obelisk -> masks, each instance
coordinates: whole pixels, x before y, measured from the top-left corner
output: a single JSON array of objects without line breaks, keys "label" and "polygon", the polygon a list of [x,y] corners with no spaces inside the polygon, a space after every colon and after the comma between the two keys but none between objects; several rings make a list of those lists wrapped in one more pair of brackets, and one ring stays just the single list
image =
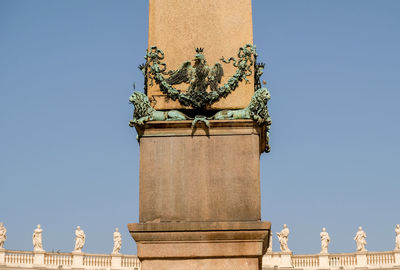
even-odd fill
[{"label": "obelisk", "polygon": [[[192,60],[195,48],[199,47],[203,48],[208,62],[214,64],[223,56],[227,57],[236,56],[238,48],[248,43],[253,44],[253,32],[252,21],[251,0],[224,0],[220,1],[206,0],[150,0],[149,11],[149,38],[148,43],[149,47],[156,46],[162,49],[165,54],[165,61],[170,69],[177,69],[184,61]],[[225,99],[219,101],[211,106],[213,109],[244,108],[248,104],[253,93],[254,81],[250,81],[250,83],[244,84]],[[179,103],[167,100],[156,85],[149,87],[148,96],[155,98],[155,108],[160,110],[169,109],[184,108]],[[234,68],[230,66],[224,66],[223,84],[234,72]]]},{"label": "obelisk", "polygon": [[259,72],[257,68],[253,43],[251,0],[150,0],[149,10],[149,45],[146,56],[147,63],[141,67],[145,77],[147,97],[139,93],[133,94],[130,99],[135,107],[134,119],[130,124],[136,128],[140,144],[140,164],[139,223],[128,223],[128,228],[137,245],[142,270],[186,269],[255,270],[261,269],[262,257],[268,247],[271,223],[261,221],[259,156],[268,146],[268,132],[270,121],[266,105],[270,93],[265,89],[255,89]]}]

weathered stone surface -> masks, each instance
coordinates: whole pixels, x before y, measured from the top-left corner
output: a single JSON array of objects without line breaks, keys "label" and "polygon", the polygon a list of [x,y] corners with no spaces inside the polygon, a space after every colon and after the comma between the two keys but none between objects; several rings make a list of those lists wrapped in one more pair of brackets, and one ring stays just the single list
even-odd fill
[{"label": "weathered stone surface", "polygon": [[139,223],[132,223],[127,226],[137,244],[143,270],[159,269],[260,269],[262,257],[269,243],[270,222],[260,222],[260,199],[259,156],[265,147],[265,129],[253,121],[249,120],[209,120],[209,129],[200,121],[193,129],[191,121],[151,121],[136,127],[140,141],[140,200]]},{"label": "weathered stone surface", "polygon": [[175,259],[165,260],[144,260],[142,263],[142,269],[151,270],[191,270],[208,270],[212,269],[225,270],[255,270],[262,269],[258,267],[259,263],[257,258],[216,258],[212,259],[205,259],[199,260],[193,259],[179,260]]},{"label": "weathered stone surface", "polygon": [[[236,57],[238,49],[248,43],[253,43],[251,0],[187,0],[183,1],[177,0],[150,0],[149,11],[149,35],[148,42],[149,46],[156,46],[164,51],[166,64],[168,69],[178,69],[184,62],[192,60],[196,47],[203,47],[205,56],[209,65],[214,65],[223,56],[227,58],[232,56]],[[238,88],[225,99],[224,98],[210,107],[213,109],[236,109],[246,107],[249,102],[254,91],[254,76],[249,76],[250,84],[240,83]],[[155,99],[155,106],[156,110],[176,109],[183,108],[179,103],[166,99],[156,84],[148,88],[148,96]],[[223,64],[224,74],[221,83],[225,83],[235,70],[231,64]],[[183,90],[187,89],[187,85],[181,84],[177,88]]]},{"label": "weathered stone surface", "polygon": [[260,221],[260,192],[259,169],[260,137],[263,131],[257,124],[250,120],[212,120],[210,124],[210,129],[206,129],[201,126],[192,131],[191,121],[148,122],[139,132],[140,138],[140,205],[139,218],[140,222],[201,221]]},{"label": "weathered stone surface", "polygon": [[269,241],[270,223],[266,222],[255,221],[253,222],[172,222],[128,224],[128,228],[137,243],[138,251],[138,256],[141,260],[143,269],[256,269],[261,263],[261,259],[267,247]]},{"label": "weathered stone surface", "polygon": [[257,270],[262,268],[258,268],[259,263],[257,258],[217,258],[213,259],[206,259],[198,260],[194,259],[180,260],[173,259],[169,260],[144,260],[142,263],[142,269],[151,270],[172,270],[170,269],[179,270],[208,270],[212,269],[225,270]]},{"label": "weathered stone surface", "polygon": [[[128,228],[132,236],[138,244],[138,255],[141,259],[158,258],[188,258],[216,257],[227,256],[262,256],[267,247],[270,226],[270,222],[182,222],[178,225],[173,222],[169,223],[157,223],[153,224],[135,223],[128,224]],[[225,245],[231,248],[224,249]]]}]

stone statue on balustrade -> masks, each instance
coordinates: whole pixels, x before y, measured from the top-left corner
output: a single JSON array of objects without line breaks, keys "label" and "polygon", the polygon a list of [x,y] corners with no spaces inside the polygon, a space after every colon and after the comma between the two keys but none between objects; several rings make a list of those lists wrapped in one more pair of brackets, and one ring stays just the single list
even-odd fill
[{"label": "stone statue on balustrade", "polygon": [[79,227],[81,226],[77,226],[77,230],[76,228],[75,233],[76,238],[75,239],[75,243],[74,252],[82,252],[82,249],[85,243],[85,239],[86,237],[84,231]]},{"label": "stone statue on balustrade", "polygon": [[7,231],[5,227],[4,226],[3,222],[0,222],[0,249],[3,249],[4,248],[4,244],[7,237],[6,235]]},{"label": "stone statue on balustrade", "polygon": [[42,245],[42,234],[43,230],[40,225],[39,223],[34,231],[32,237],[34,251],[44,251]]},{"label": "stone statue on balustrade", "polygon": [[267,252],[272,252],[272,243],[273,239],[271,238],[273,238],[273,234],[270,234],[269,241],[269,245],[267,249]]},{"label": "stone statue on balustrade", "polygon": [[395,250],[400,250],[400,224],[397,224],[395,230],[396,235],[395,242]]},{"label": "stone statue on balustrade", "polygon": [[367,245],[366,238],[366,233],[363,231],[361,225],[358,229],[358,231],[355,236],[354,239],[356,242],[357,248],[357,252],[363,252],[368,251],[365,248],[366,243]]},{"label": "stone statue on balustrade", "polygon": [[122,238],[121,233],[120,233],[118,228],[116,228],[114,233],[113,236],[114,241],[114,245],[113,249],[112,254],[119,254],[119,252],[121,248],[122,242]]},{"label": "stone statue on balustrade", "polygon": [[290,232],[286,224],[284,224],[283,227],[282,231],[276,233],[280,243],[280,248],[282,252],[290,252],[290,249],[288,247],[288,236]]},{"label": "stone statue on balustrade", "polygon": [[330,241],[330,237],[328,233],[327,231],[326,233],[326,228],[322,228],[322,232],[320,233],[321,243],[321,254],[327,254],[328,252],[328,246]]}]

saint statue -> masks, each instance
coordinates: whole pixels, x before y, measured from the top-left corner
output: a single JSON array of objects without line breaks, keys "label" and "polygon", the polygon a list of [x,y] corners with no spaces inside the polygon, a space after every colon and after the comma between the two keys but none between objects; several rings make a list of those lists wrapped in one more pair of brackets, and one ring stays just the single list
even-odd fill
[{"label": "saint statue", "polygon": [[363,231],[361,225],[358,229],[358,231],[355,236],[354,239],[356,241],[357,249],[358,252],[364,251],[368,251],[365,248],[366,243],[367,245],[366,238],[366,233]]},{"label": "saint statue", "polygon": [[4,248],[4,244],[7,237],[6,235],[7,231],[5,227],[4,226],[3,222],[0,222],[0,249],[3,249]]},{"label": "saint statue", "polygon": [[[400,250],[400,224],[397,224],[395,230],[396,235],[395,242],[395,250]],[[1,238],[1,232],[0,234],[0,240]]]},{"label": "saint statue", "polygon": [[74,252],[82,252],[82,249],[85,243],[85,236],[86,238],[84,231],[79,227],[81,226],[77,226],[77,229],[75,231],[76,238],[75,239],[75,243]]},{"label": "saint statue", "polygon": [[33,233],[32,238],[33,243],[34,251],[43,251],[42,242],[42,231],[43,231],[40,225],[39,223]]},{"label": "saint statue", "polygon": [[119,254],[120,248],[121,250],[122,238],[121,233],[120,233],[118,228],[116,228],[114,233],[113,236],[114,241],[114,245],[113,249],[112,254]]},{"label": "saint statue", "polygon": [[276,233],[280,243],[280,248],[282,252],[290,252],[290,249],[288,247],[288,236],[290,232],[286,224],[284,224],[283,227],[282,231]]},{"label": "saint statue", "polygon": [[269,239],[269,245],[267,249],[267,252],[272,252],[272,239],[273,241],[272,237],[273,239],[273,235],[271,232]]},{"label": "saint statue", "polygon": [[321,243],[321,254],[325,254],[328,253],[328,247],[330,240],[330,238],[328,232],[326,232],[326,228],[322,228],[322,232],[320,233]]}]

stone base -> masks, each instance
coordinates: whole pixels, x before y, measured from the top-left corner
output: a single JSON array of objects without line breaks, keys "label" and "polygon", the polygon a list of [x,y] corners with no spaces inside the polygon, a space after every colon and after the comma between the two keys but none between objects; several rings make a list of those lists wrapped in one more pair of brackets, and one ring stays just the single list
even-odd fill
[{"label": "stone base", "polygon": [[270,232],[270,222],[165,222],[163,223],[134,223],[128,224],[128,228],[132,236],[137,243],[138,252],[138,256],[141,261],[142,270],[156,270],[170,269],[179,270],[188,269],[192,270],[197,269],[203,269],[230,270],[234,269],[249,270],[257,270],[261,269],[262,261],[262,257],[268,247]]},{"label": "stone base", "polygon": [[251,119],[243,120],[210,120],[210,129],[201,124],[192,129],[192,121],[151,121],[140,127],[136,126],[140,141],[140,181],[139,222],[143,223],[154,222],[171,222],[256,221],[261,219],[259,155],[265,148],[265,128],[259,126]]},{"label": "stone base", "polygon": [[258,258],[217,258],[215,259],[207,259],[197,260],[193,259],[183,260],[147,260],[143,261],[141,265],[141,269],[146,270],[186,270],[212,270],[216,269],[221,270],[257,270],[262,268],[258,264]]}]

